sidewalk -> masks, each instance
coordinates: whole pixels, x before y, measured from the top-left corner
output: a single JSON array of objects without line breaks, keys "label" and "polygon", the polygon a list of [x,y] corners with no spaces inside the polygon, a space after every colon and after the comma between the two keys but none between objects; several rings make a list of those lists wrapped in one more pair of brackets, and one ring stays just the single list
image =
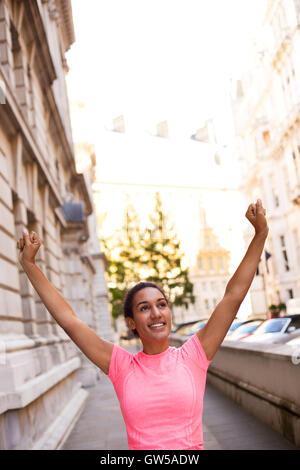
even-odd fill
[{"label": "sidewalk", "polygon": [[[278,433],[259,421],[207,383],[204,401],[203,424],[204,445],[206,450],[294,450],[298,449]],[[60,450],[128,450],[126,430],[116,395],[112,383],[104,373],[98,384],[86,389],[90,394],[85,408],[70,434]],[[125,348],[134,352],[134,348]]]}]

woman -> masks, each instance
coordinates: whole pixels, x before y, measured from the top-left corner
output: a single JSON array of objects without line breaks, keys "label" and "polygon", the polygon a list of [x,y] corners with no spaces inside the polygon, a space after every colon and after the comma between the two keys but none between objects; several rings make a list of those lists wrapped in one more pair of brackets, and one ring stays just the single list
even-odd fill
[{"label": "woman", "polygon": [[139,283],[128,292],[124,304],[124,314],[127,325],[139,336],[144,349],[135,355],[120,347],[102,339],[87,325],[77,317],[70,306],[46,278],[35,262],[35,257],[41,243],[35,232],[25,233],[18,243],[20,263],[49,312],[87,357],[105,372],[113,383],[126,425],[129,449],[203,449],[202,424],[202,408],[207,369],[228,331],[250,286],[256,271],[268,233],[268,228],[265,211],[260,200],[254,204],[250,204],[245,216],[255,228],[255,234],[242,261],[227,285],[224,296],[203,328],[186,341],[181,348],[168,347],[168,339],[171,329],[171,313],[166,296],[161,288],[151,283]]}]

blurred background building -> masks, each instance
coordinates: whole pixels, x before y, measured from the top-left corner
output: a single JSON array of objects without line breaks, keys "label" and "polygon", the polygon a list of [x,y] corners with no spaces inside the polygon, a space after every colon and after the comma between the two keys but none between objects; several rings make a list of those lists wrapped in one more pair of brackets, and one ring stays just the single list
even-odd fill
[{"label": "blurred background building", "polygon": [[[234,82],[233,93],[233,107],[237,137],[237,143],[242,172],[243,190],[247,196],[254,199],[255,195],[260,194],[267,211],[270,228],[265,251],[262,257],[257,274],[251,287],[251,296],[253,312],[259,315],[264,313],[271,304],[285,303],[291,298],[300,297],[300,175],[299,170],[300,156],[300,3],[296,0],[269,0],[267,6],[262,30],[258,32],[253,45],[253,52],[248,72],[241,79]],[[251,236],[246,234],[246,241]]]},{"label": "blurred background building", "polygon": [[[121,227],[128,201],[133,205],[138,215],[141,227],[144,228],[154,208],[155,194],[159,191],[162,202],[163,211],[173,224],[184,254],[184,267],[190,267],[190,279],[193,283],[196,302],[187,309],[183,307],[173,307],[173,320],[175,324],[200,318],[211,314],[215,306],[223,297],[228,280],[237,267],[245,252],[243,233],[243,225],[249,224],[245,217],[248,201],[239,194],[239,174],[234,156],[234,147],[226,146],[216,140],[213,120],[209,120],[190,137],[182,139],[170,132],[169,124],[166,120],[159,123],[153,133],[147,132],[143,133],[126,131],[126,122],[125,117],[120,116],[113,120],[111,128],[106,130],[97,143],[97,159],[95,171],[94,196],[97,215],[103,237],[108,237]],[[84,109],[74,105],[71,116],[77,116],[78,128],[80,122],[84,122]],[[251,306],[246,298],[238,314],[243,318],[251,315]],[[124,322],[120,319],[120,324],[124,327]]]},{"label": "blurred background building", "polygon": [[[2,91],[0,113],[0,337],[1,350],[0,379],[0,449],[54,449],[60,446],[84,406],[88,393],[82,386],[94,384],[100,377],[100,370],[84,357],[44,307],[18,262],[16,243],[24,227],[37,232],[43,242],[36,261],[47,277],[69,302],[76,314],[102,337],[113,340],[114,336],[110,326],[106,284],[104,273],[105,260],[99,243],[91,189],[91,176],[95,158],[92,149],[78,146],[79,170],[76,169],[65,79],[65,74],[68,69],[64,54],[75,40],[70,0],[17,1],[0,0],[0,80]],[[86,168],[80,169],[80,160],[83,151],[90,161]]]}]

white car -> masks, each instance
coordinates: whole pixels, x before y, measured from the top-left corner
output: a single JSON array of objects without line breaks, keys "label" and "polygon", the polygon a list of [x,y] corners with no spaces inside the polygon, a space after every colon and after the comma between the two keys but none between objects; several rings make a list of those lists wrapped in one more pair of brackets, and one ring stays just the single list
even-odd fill
[{"label": "white car", "polygon": [[263,321],[261,320],[255,320],[243,324],[239,326],[230,334],[226,337],[226,340],[230,341],[241,340],[253,334],[256,329],[261,325]]},{"label": "white car", "polygon": [[299,336],[296,337],[286,342],[285,344],[291,346],[300,346],[300,333],[299,331]]},{"label": "white car", "polygon": [[277,318],[269,319],[265,321],[254,331],[252,335],[241,340],[245,342],[266,343],[285,343],[292,339],[300,334],[300,314],[296,315],[291,315]]}]

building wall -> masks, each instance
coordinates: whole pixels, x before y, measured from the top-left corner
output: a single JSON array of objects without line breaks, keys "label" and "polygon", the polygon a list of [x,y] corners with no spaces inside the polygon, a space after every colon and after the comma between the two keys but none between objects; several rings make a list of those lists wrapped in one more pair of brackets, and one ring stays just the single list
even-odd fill
[{"label": "building wall", "polygon": [[201,244],[195,264],[192,268],[192,274],[191,279],[194,285],[196,299],[195,303],[192,307],[195,312],[195,318],[209,317],[222,298],[225,292],[226,286],[230,278],[229,269],[230,253],[220,245],[219,241],[214,232],[213,228],[209,227],[205,224],[202,228]]},{"label": "building wall", "polygon": [[[4,102],[0,106],[0,340],[1,349],[0,378],[0,449],[51,449],[58,448],[82,410],[88,394],[81,386],[93,383],[99,378],[99,370],[88,361],[49,314],[36,293],[18,261],[17,241],[25,227],[38,233],[43,243],[35,260],[47,277],[73,307],[76,314],[101,335],[102,318],[109,318],[103,256],[90,222],[94,210],[86,178],[76,172],[64,75],[66,68],[64,54],[74,40],[70,2],[54,1],[33,1],[23,2],[0,0],[0,83],[4,93]],[[74,202],[83,201],[85,214],[78,223],[68,219],[61,208],[69,196]],[[112,338],[112,333],[106,325],[105,335]]]},{"label": "building wall", "polygon": [[[243,170],[244,191],[253,201],[260,196],[266,208],[270,229],[265,248],[270,255],[267,262],[263,254],[260,265],[260,272],[251,289],[253,309],[258,313],[263,313],[263,297],[267,306],[287,301],[291,297],[300,297],[299,231],[300,147],[300,85],[300,62],[299,58],[300,46],[300,4],[294,0],[270,0],[267,6],[262,33],[255,43],[252,61],[249,65],[249,72],[236,84],[233,102],[240,159]],[[249,240],[247,233],[244,239]]]}]

